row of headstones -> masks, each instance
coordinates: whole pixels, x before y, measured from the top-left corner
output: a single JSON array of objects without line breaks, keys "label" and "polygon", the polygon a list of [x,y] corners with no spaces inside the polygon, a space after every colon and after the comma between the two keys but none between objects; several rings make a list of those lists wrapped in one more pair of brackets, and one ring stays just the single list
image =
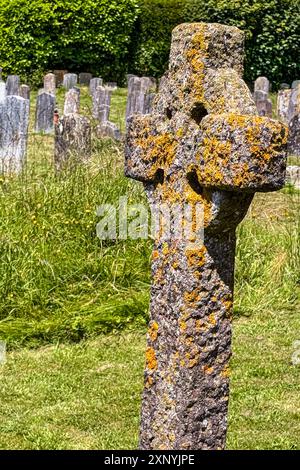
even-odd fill
[{"label": "row of headstones", "polygon": [[[284,83],[282,84],[277,96],[277,113],[278,119],[285,123],[289,127],[288,148],[288,153],[291,154],[300,156],[300,80],[295,80],[290,87],[289,85]],[[272,102],[269,97],[270,83],[266,77],[258,77],[254,84],[254,91],[253,95],[259,115],[264,116],[272,117]]]}]

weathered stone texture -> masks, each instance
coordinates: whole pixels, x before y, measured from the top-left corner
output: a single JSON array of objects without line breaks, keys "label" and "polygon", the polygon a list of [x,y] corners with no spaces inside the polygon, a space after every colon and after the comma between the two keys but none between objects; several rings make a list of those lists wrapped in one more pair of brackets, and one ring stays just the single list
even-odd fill
[{"label": "weathered stone texture", "polygon": [[19,89],[19,96],[23,97],[22,98],[30,100],[30,87],[28,85],[24,84],[22,84]]},{"label": "weathered stone texture", "polygon": [[17,75],[9,75],[7,78],[6,83],[6,87],[7,95],[11,95],[18,96],[19,94],[20,81],[20,77]]},{"label": "weathered stone texture", "polygon": [[37,132],[52,133],[54,128],[54,124],[53,120],[54,118],[55,104],[56,100],[54,95],[44,92],[42,89],[41,92],[38,94],[36,106],[35,125],[35,131]]},{"label": "weathered stone texture", "polygon": [[92,78],[92,74],[91,73],[83,72],[79,74],[79,83],[82,85],[89,86]]},{"label": "weathered stone texture", "polygon": [[96,119],[103,123],[109,120],[110,108],[111,100],[111,96],[112,90],[106,87],[98,86],[96,90],[92,96],[93,101],[92,116]]},{"label": "weathered stone texture", "polygon": [[76,86],[78,82],[78,78],[77,74],[69,73],[68,73],[64,75],[63,80],[63,87],[67,90],[68,90]]},{"label": "weathered stone texture", "polygon": [[289,125],[288,147],[288,153],[292,155],[299,156],[300,156],[300,114],[297,114],[290,120]]},{"label": "weathered stone texture", "polygon": [[74,88],[68,91],[65,96],[64,111],[64,115],[71,114],[78,114],[80,111],[80,90],[77,90]]},{"label": "weathered stone texture", "polygon": [[29,102],[30,101],[18,96],[10,95],[5,98],[4,101],[0,102],[0,126],[1,130],[0,135],[0,172],[5,173],[20,172],[23,168],[26,156],[28,134],[29,114]]},{"label": "weathered stone texture", "polygon": [[91,153],[91,126],[89,120],[83,116],[73,114],[69,114],[61,118],[55,126],[55,149],[54,158],[56,170],[60,171],[69,166],[75,165],[79,163],[85,163],[90,159]]},{"label": "weathered stone texture", "polygon": [[278,91],[277,102],[277,113],[278,117],[283,123],[288,124],[288,111],[289,103],[291,95],[291,90],[289,89],[282,89]]},{"label": "weathered stone texture", "polygon": [[91,79],[89,87],[91,96],[93,96],[95,92],[98,87],[103,85],[103,79],[99,77],[96,77]]},{"label": "weathered stone texture", "polygon": [[246,85],[242,80],[244,35],[238,28],[214,24],[182,24],[173,30],[169,69],[160,82],[159,92],[153,103],[152,115],[132,116],[128,119],[125,153],[125,171],[127,176],[143,181],[152,211],[163,204],[195,207],[200,204],[204,212],[204,240],[177,238],[173,228],[170,235],[164,235],[162,224],[155,240],[152,258],[152,282],[149,326],[142,411],[140,442],[140,449],[224,449],[226,436],[229,387],[229,369],[235,245],[235,229],[246,213],[255,191],[276,190],[284,184],[285,174],[287,129],[283,124],[266,117],[258,117],[255,104]]},{"label": "weathered stone texture", "polygon": [[55,74],[51,73],[49,73],[44,76],[44,88],[45,92],[53,94],[55,94],[56,88],[56,78]]}]

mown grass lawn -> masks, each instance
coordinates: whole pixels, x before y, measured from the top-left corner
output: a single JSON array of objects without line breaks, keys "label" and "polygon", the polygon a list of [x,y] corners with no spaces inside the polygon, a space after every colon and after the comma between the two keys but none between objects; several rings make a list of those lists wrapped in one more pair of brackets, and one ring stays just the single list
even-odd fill
[{"label": "mown grass lawn", "polygon": [[[143,373],[146,322],[149,300],[151,240],[127,240],[101,241],[96,237],[97,205],[108,202],[117,205],[120,196],[127,195],[130,203],[146,201],[141,184],[126,179],[123,174],[123,145],[93,139],[93,150],[90,164],[58,176],[53,171],[53,137],[34,134],[31,120],[27,167],[20,176],[0,177],[0,339],[6,341],[9,350],[6,364],[0,367],[0,449],[128,449],[136,447]],[[300,193],[289,187],[279,192],[256,195],[246,218],[239,227],[236,259],[233,355],[228,448],[243,449],[300,449],[299,391],[300,385],[300,367],[291,363],[294,342],[300,339],[299,292],[299,213]],[[116,123],[124,114],[126,91],[120,89],[113,96],[112,118]],[[91,104],[87,89],[82,89],[82,113],[89,115]],[[58,108],[62,109],[64,93],[61,89],[57,94]],[[33,118],[35,96],[33,92],[31,110]]]},{"label": "mown grass lawn", "polygon": [[[141,388],[142,390],[145,335],[142,330],[103,336],[77,344],[52,346],[33,350],[25,349],[8,353],[6,364],[0,368],[1,393],[0,404],[0,449],[133,449],[137,446]],[[300,321],[298,312],[279,315],[270,315],[259,312],[249,318],[239,318],[234,320],[234,333],[228,442],[227,449],[300,449],[300,366],[291,365],[292,345],[295,339],[300,339]]]}]

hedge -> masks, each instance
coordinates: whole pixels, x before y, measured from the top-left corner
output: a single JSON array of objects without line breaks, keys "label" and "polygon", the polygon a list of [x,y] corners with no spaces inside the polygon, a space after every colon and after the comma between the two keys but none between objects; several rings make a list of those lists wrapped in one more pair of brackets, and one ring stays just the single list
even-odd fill
[{"label": "hedge", "polygon": [[43,71],[56,68],[66,68],[74,72],[89,71],[106,79],[123,81],[127,72],[160,77],[167,66],[172,30],[178,23],[196,21],[217,22],[237,26],[246,32],[246,50],[245,79],[252,82],[258,75],[266,75],[275,87],[284,81],[289,83],[300,76],[299,52],[300,48],[300,0],[0,0],[0,64],[6,73],[18,73],[25,79],[32,81],[39,81]]},{"label": "hedge", "polygon": [[138,5],[137,0],[0,0],[0,63],[5,73],[18,73],[25,79],[32,81],[36,77],[40,79],[41,73],[47,69],[66,68],[74,72],[85,71],[96,73],[101,72],[104,78],[115,80],[124,75],[124,64],[128,62],[128,48],[131,38],[135,22],[138,16]]}]

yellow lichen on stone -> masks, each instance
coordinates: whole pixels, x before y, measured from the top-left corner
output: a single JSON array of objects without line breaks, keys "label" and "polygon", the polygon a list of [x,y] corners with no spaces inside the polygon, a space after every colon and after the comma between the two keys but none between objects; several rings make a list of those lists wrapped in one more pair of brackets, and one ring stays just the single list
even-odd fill
[{"label": "yellow lichen on stone", "polygon": [[152,347],[148,347],[146,351],[146,368],[150,370],[154,370],[157,369],[157,361],[155,352],[153,348]]},{"label": "yellow lichen on stone", "polygon": [[150,325],[148,332],[150,338],[152,342],[156,341],[158,334],[159,326],[157,322],[155,321],[153,321]]},{"label": "yellow lichen on stone", "polygon": [[206,251],[207,251],[204,245],[199,248],[187,248],[185,252],[187,258],[188,264],[190,267],[197,268],[203,266],[205,262],[206,255]]},{"label": "yellow lichen on stone", "polygon": [[220,375],[224,378],[228,378],[230,375],[230,367],[227,363],[221,372]]}]

